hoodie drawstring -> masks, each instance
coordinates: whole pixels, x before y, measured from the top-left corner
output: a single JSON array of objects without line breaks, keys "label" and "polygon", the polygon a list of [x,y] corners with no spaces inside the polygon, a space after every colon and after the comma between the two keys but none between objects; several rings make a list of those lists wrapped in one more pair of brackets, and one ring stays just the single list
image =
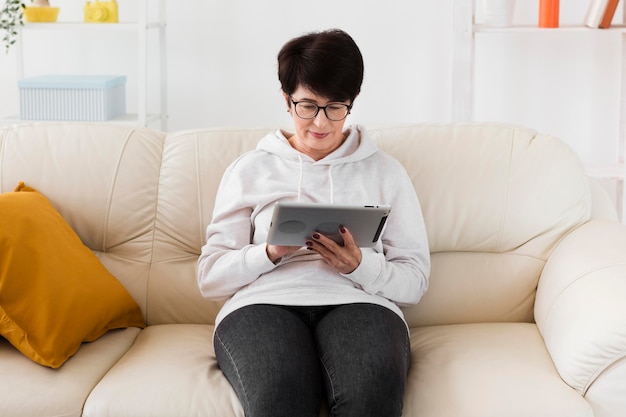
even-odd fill
[{"label": "hoodie drawstring", "polygon": [[301,193],[303,177],[303,161],[301,155],[298,154],[299,166],[299,176],[298,183],[297,198],[297,202],[301,202]]},{"label": "hoodie drawstring", "polygon": [[333,165],[330,165],[329,168],[328,173],[330,189],[330,196],[329,200],[332,205],[334,202],[334,185],[333,181],[332,172]]}]

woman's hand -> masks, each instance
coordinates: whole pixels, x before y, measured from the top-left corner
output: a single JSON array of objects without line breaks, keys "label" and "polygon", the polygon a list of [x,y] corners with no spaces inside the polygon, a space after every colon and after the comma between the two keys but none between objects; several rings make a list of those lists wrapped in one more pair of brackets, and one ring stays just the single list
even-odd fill
[{"label": "woman's hand", "polygon": [[302,247],[295,246],[283,246],[269,245],[269,243],[266,247],[266,252],[269,259],[275,264],[284,256],[288,254],[296,251]]},{"label": "woman's hand", "polygon": [[343,240],[343,245],[338,243],[326,236],[320,233],[314,233],[311,239],[306,241],[307,249],[315,251],[320,254],[327,264],[333,267],[343,274],[348,274],[354,271],[360,265],[362,258],[362,254],[360,249],[356,244],[350,232],[344,227],[340,225],[339,232]]}]

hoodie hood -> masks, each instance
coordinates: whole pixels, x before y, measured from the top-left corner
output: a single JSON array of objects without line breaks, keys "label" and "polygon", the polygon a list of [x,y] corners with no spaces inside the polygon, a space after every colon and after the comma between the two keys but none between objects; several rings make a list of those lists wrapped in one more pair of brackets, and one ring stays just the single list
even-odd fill
[{"label": "hoodie hood", "polygon": [[280,130],[269,134],[262,138],[257,145],[257,149],[271,153],[288,160],[302,161],[316,165],[333,165],[358,161],[367,158],[379,150],[372,142],[362,126],[358,125],[354,125],[347,128],[348,135],[345,141],[334,151],[319,161],[315,161],[308,156],[294,149],[288,141],[286,135]]},{"label": "hoodie hood", "polygon": [[327,170],[327,174],[329,186],[329,199],[330,203],[334,203],[334,183],[332,174],[334,166],[359,161],[369,157],[379,150],[372,142],[366,134],[362,126],[358,125],[354,125],[349,127],[346,131],[348,134],[345,140],[338,148],[328,155],[320,160],[316,161],[292,147],[283,131],[279,130],[273,133],[267,135],[260,140],[257,146],[257,150],[261,150],[275,155],[283,159],[297,162],[299,167],[297,189],[297,201],[301,201],[305,164],[318,167]]}]

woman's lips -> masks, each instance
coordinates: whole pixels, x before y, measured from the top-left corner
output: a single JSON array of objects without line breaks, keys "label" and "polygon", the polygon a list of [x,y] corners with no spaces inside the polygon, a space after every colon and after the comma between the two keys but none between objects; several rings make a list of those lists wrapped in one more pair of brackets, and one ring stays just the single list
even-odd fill
[{"label": "woman's lips", "polygon": [[318,139],[322,139],[329,135],[327,134],[329,133],[321,133],[310,131],[309,133],[314,137]]}]

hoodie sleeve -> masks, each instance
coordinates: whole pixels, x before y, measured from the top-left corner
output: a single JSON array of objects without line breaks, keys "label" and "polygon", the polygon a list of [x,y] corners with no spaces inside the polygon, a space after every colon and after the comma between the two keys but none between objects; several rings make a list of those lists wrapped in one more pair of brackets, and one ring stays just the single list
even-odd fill
[{"label": "hoodie sleeve", "polygon": [[355,271],[344,276],[350,279],[368,293],[379,295],[388,299],[401,306],[416,304],[421,298],[428,288],[430,269],[430,253],[426,230],[420,204],[411,181],[403,167],[398,167],[398,174],[387,189],[395,190],[391,197],[392,210],[381,238],[383,249],[382,253],[373,249],[362,249],[362,261]]},{"label": "hoodie sleeve", "polygon": [[206,243],[203,247],[198,262],[198,282],[201,293],[207,299],[222,300],[231,296],[241,288],[256,280],[262,274],[271,270],[276,267],[267,257],[265,244],[251,244],[254,204],[247,202],[242,198],[247,194],[235,169],[232,164],[225,172],[216,196],[212,222],[206,229]]}]

